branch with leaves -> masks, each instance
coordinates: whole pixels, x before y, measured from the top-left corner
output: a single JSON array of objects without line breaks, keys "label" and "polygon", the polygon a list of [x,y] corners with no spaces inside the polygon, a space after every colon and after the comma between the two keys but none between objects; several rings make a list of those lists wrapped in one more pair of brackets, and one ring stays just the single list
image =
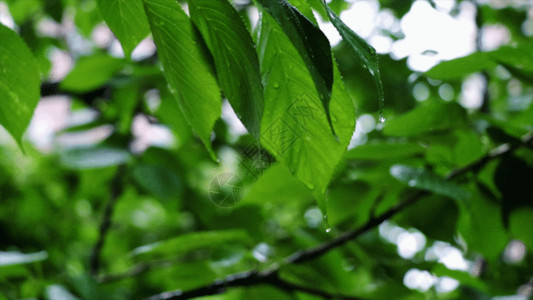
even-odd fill
[{"label": "branch with leaves", "polygon": [[[377,216],[371,218],[363,225],[353,230],[347,232],[329,241],[312,248],[298,251],[288,256],[279,264],[275,265],[270,269],[266,271],[252,271],[230,275],[223,279],[215,281],[207,285],[188,291],[175,291],[158,294],[148,298],[149,300],[168,299],[185,299],[222,293],[230,288],[250,286],[264,284],[271,285],[285,290],[298,291],[320,296],[329,299],[362,299],[352,296],[338,295],[330,294],[326,292],[316,290],[310,287],[305,287],[293,284],[284,280],[279,277],[279,272],[283,266],[291,264],[298,264],[310,261],[323,255],[357,238],[363,234],[377,227],[385,221],[390,219],[399,213],[412,206],[425,196],[431,193],[427,191],[417,191],[407,199]],[[516,143],[505,143],[489,151],[486,155],[475,161],[463,167],[450,171],[446,177],[447,180],[453,180],[466,173],[478,171],[489,162],[510,153],[523,146],[530,147],[533,143],[533,131],[522,137],[520,144]]]}]

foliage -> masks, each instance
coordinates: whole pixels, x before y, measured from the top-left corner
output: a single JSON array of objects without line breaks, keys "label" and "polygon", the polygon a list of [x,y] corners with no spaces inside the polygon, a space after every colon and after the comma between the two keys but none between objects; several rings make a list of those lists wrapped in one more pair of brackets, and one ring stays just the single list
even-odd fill
[{"label": "foliage", "polygon": [[[482,49],[483,30],[478,31],[478,50],[467,56],[440,63],[425,73],[409,69],[406,59],[396,59],[389,53],[379,53],[338,17],[354,3],[343,0],[259,0],[255,2],[219,0],[0,0],[0,14],[5,6],[14,22],[13,26],[0,25],[0,124],[6,129],[0,133],[0,300],[25,298],[52,299],[127,299],[131,298],[178,299],[204,296],[208,299],[485,299],[508,295],[530,297],[533,289],[533,187],[533,44],[525,24],[532,24],[530,6],[520,5],[471,4],[479,29],[495,23],[507,30],[510,42],[496,49]],[[48,130],[39,121],[47,104],[67,103],[69,115],[44,148],[34,139]],[[401,19],[410,9],[408,1],[381,1],[380,10]],[[472,107],[462,99],[472,78],[481,78],[480,105]],[[329,21],[344,40],[332,48],[319,24]],[[73,69],[59,77],[53,53],[62,53],[73,61]],[[379,28],[393,40],[401,40],[402,32]],[[169,131],[172,142],[163,143],[153,137]],[[58,109],[48,114],[49,122],[60,119]],[[157,51],[141,55],[153,40]],[[456,1],[452,16],[466,1]],[[420,88],[428,92],[425,98],[417,94]],[[241,121],[247,133],[237,133]],[[154,138],[144,149],[143,141]],[[438,1],[427,2],[437,8]]]}]

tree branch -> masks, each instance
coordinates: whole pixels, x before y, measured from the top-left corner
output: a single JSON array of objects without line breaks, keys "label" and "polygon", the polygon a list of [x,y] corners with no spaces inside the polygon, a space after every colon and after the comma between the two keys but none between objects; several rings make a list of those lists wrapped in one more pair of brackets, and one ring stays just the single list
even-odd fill
[{"label": "tree branch", "polygon": [[[376,217],[373,217],[361,226],[351,231],[346,232],[330,241],[309,249],[297,251],[284,259],[281,264],[275,265],[269,270],[264,272],[252,271],[231,275],[222,280],[218,280],[208,285],[197,288],[186,292],[180,291],[167,292],[150,297],[149,300],[168,299],[185,299],[222,293],[228,288],[237,287],[243,287],[261,284],[268,284],[288,290],[297,290],[317,295],[328,295],[332,298],[342,298],[341,296],[331,295],[324,292],[305,287],[298,286],[284,281],[280,282],[278,275],[280,269],[284,266],[290,264],[296,264],[310,261],[325,254],[330,251],[337,248],[369,231],[414,204],[425,196],[431,193],[427,191],[417,191],[406,200],[393,207]],[[452,180],[463,174],[471,171],[475,172],[482,168],[485,164],[506,154],[513,152],[521,146],[527,146],[533,142],[533,131],[522,137],[522,144],[503,144],[495,148],[479,159],[463,167],[451,171],[446,177],[447,180]],[[358,299],[353,297],[343,299]]]},{"label": "tree branch", "polygon": [[122,193],[123,189],[122,179],[125,172],[125,165],[120,165],[117,170],[116,173],[111,182],[111,189],[109,201],[107,203],[102,220],[99,231],[99,236],[97,241],[93,248],[90,258],[90,271],[91,275],[95,276],[98,272],[100,267],[100,257],[102,249],[104,245],[105,239],[110,228],[112,223],[111,220],[116,202],[118,198]]}]

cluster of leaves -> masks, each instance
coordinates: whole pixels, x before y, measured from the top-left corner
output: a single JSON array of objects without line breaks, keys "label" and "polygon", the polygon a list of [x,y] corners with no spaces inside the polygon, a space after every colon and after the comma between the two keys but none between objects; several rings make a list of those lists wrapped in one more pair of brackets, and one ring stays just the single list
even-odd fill
[{"label": "cluster of leaves", "polygon": [[[256,4],[215,0],[68,0],[5,0],[18,31],[0,24],[0,122],[21,148],[2,143],[0,166],[0,299],[39,297],[51,299],[96,299],[137,298],[176,289],[187,290],[208,285],[215,280],[243,271],[268,269],[295,251],[322,244],[342,232],[372,224],[358,240],[301,264],[287,264],[278,270],[281,279],[328,293],[375,299],[476,298],[513,294],[527,289],[533,267],[533,188],[533,157],[530,134],[533,129],[533,46],[521,28],[528,15],[523,7],[497,9],[488,5],[477,7],[484,17],[480,25],[502,22],[510,33],[510,45],[441,63],[423,75],[407,69],[406,60],[394,60],[385,54],[379,58],[374,50],[336,16],[350,5],[347,1],[295,0],[258,0]],[[46,155],[21,138],[39,101],[58,94],[71,95],[71,111],[97,110],[96,119],[58,131],[53,151]],[[395,245],[385,240],[372,221],[404,200],[418,198],[391,216],[390,222],[424,233],[427,243],[411,259],[398,256]],[[131,151],[135,135],[132,125],[136,116],[162,123],[170,128],[176,141],[171,147],[151,147],[142,152]],[[251,284],[216,297],[223,299],[313,299],[324,295],[285,286]],[[438,95],[443,86],[459,92],[466,76],[482,71],[487,82],[483,109],[468,109],[460,105],[460,92],[444,100]],[[437,278],[450,277],[459,281],[461,287],[445,294],[435,288],[421,291],[403,285],[404,274],[411,269],[426,270]],[[238,173],[243,194],[227,191],[239,203],[230,207],[217,207],[213,201],[212,180],[223,172]],[[356,114],[379,111],[382,96],[387,94],[386,120],[365,134],[366,141],[347,151],[355,126]],[[471,264],[470,270],[454,270],[428,255],[431,245],[444,242],[458,248]],[[76,61],[73,70],[59,82],[51,82],[50,51],[65,50]],[[121,44],[125,58],[111,56],[110,44],[100,47],[89,41],[96,28],[105,23]],[[101,142],[71,147],[60,143],[61,137],[110,127],[111,131]],[[249,133],[236,137],[229,128],[234,125],[221,119],[225,98]],[[75,32],[42,37],[38,29],[43,22],[74,23]],[[315,17],[330,21],[344,40],[332,50]],[[158,53],[138,60],[132,52],[147,35],[154,41]],[[382,1],[382,6],[401,18],[410,8],[403,1]],[[417,103],[411,95],[414,85],[428,88],[429,99]],[[509,251],[525,246],[527,254],[515,261]],[[85,41],[87,49],[77,50],[72,34]],[[253,9],[261,11],[257,25],[252,24],[249,12]],[[392,39],[401,39],[398,33],[388,32]]]}]

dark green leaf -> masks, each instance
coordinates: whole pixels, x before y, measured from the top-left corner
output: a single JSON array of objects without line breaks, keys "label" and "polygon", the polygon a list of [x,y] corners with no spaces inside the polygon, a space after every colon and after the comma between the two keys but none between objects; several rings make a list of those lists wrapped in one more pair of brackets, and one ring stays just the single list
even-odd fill
[{"label": "dark green leaf", "polygon": [[189,6],[191,18],[200,31],[213,57],[219,82],[221,87],[236,113],[250,133],[257,139],[259,139],[261,119],[263,112],[263,89],[260,76],[259,63],[253,42],[248,31],[233,6],[226,0],[189,0]]},{"label": "dark green leaf", "polygon": [[[145,7],[158,51],[164,70],[165,76],[169,84],[170,91],[177,100],[180,107],[189,124],[197,133],[213,158],[214,154],[211,147],[210,136],[215,121],[219,118],[221,110],[221,97],[218,85],[215,78],[210,69],[203,51],[201,38],[195,30],[192,23],[179,4],[172,0],[145,0]],[[175,114],[174,118],[181,118],[182,114]],[[231,82],[236,84],[234,77]],[[171,99],[163,99],[167,101]]]},{"label": "dark green leaf", "polygon": [[327,119],[331,126],[332,130],[334,130],[331,120],[330,108],[331,92],[334,80],[333,67],[333,63],[329,41],[320,29],[312,22],[304,16],[293,6],[285,0],[259,0],[260,3],[276,21],[288,37],[302,58],[308,70],[312,77],[315,87],[319,94],[323,109],[325,110]]},{"label": "dark green leaf", "polygon": [[380,113],[383,111],[384,92],[380,74],[377,54],[374,48],[367,43],[347,26],[330,8],[324,0],[324,5],[328,13],[329,20],[330,20],[342,37],[345,42],[349,44],[351,49],[355,52],[357,58],[361,63],[370,73],[373,77],[378,93],[378,99],[380,107]]},{"label": "dark green leaf", "polygon": [[0,110],[0,124],[5,127],[20,146],[22,141],[22,136],[32,117],[34,109],[35,109],[39,100],[40,80],[37,65],[31,52],[23,41],[15,32],[0,23],[0,99],[1,103]]},{"label": "dark green leaf", "polygon": [[143,8],[143,4],[142,0],[97,0],[100,12],[109,27],[113,32],[122,45],[126,57],[130,56],[132,52],[141,40],[147,36],[150,30]]},{"label": "dark green leaf", "polygon": [[133,169],[133,176],[140,185],[153,194],[165,199],[170,198],[174,198],[180,195],[183,189],[181,180],[172,170],[163,166],[143,165],[136,165]]},{"label": "dark green leaf", "polygon": [[463,200],[469,197],[468,193],[459,186],[446,180],[427,170],[403,165],[393,165],[390,170],[390,174],[395,178],[411,187],[429,191],[458,200]]}]

